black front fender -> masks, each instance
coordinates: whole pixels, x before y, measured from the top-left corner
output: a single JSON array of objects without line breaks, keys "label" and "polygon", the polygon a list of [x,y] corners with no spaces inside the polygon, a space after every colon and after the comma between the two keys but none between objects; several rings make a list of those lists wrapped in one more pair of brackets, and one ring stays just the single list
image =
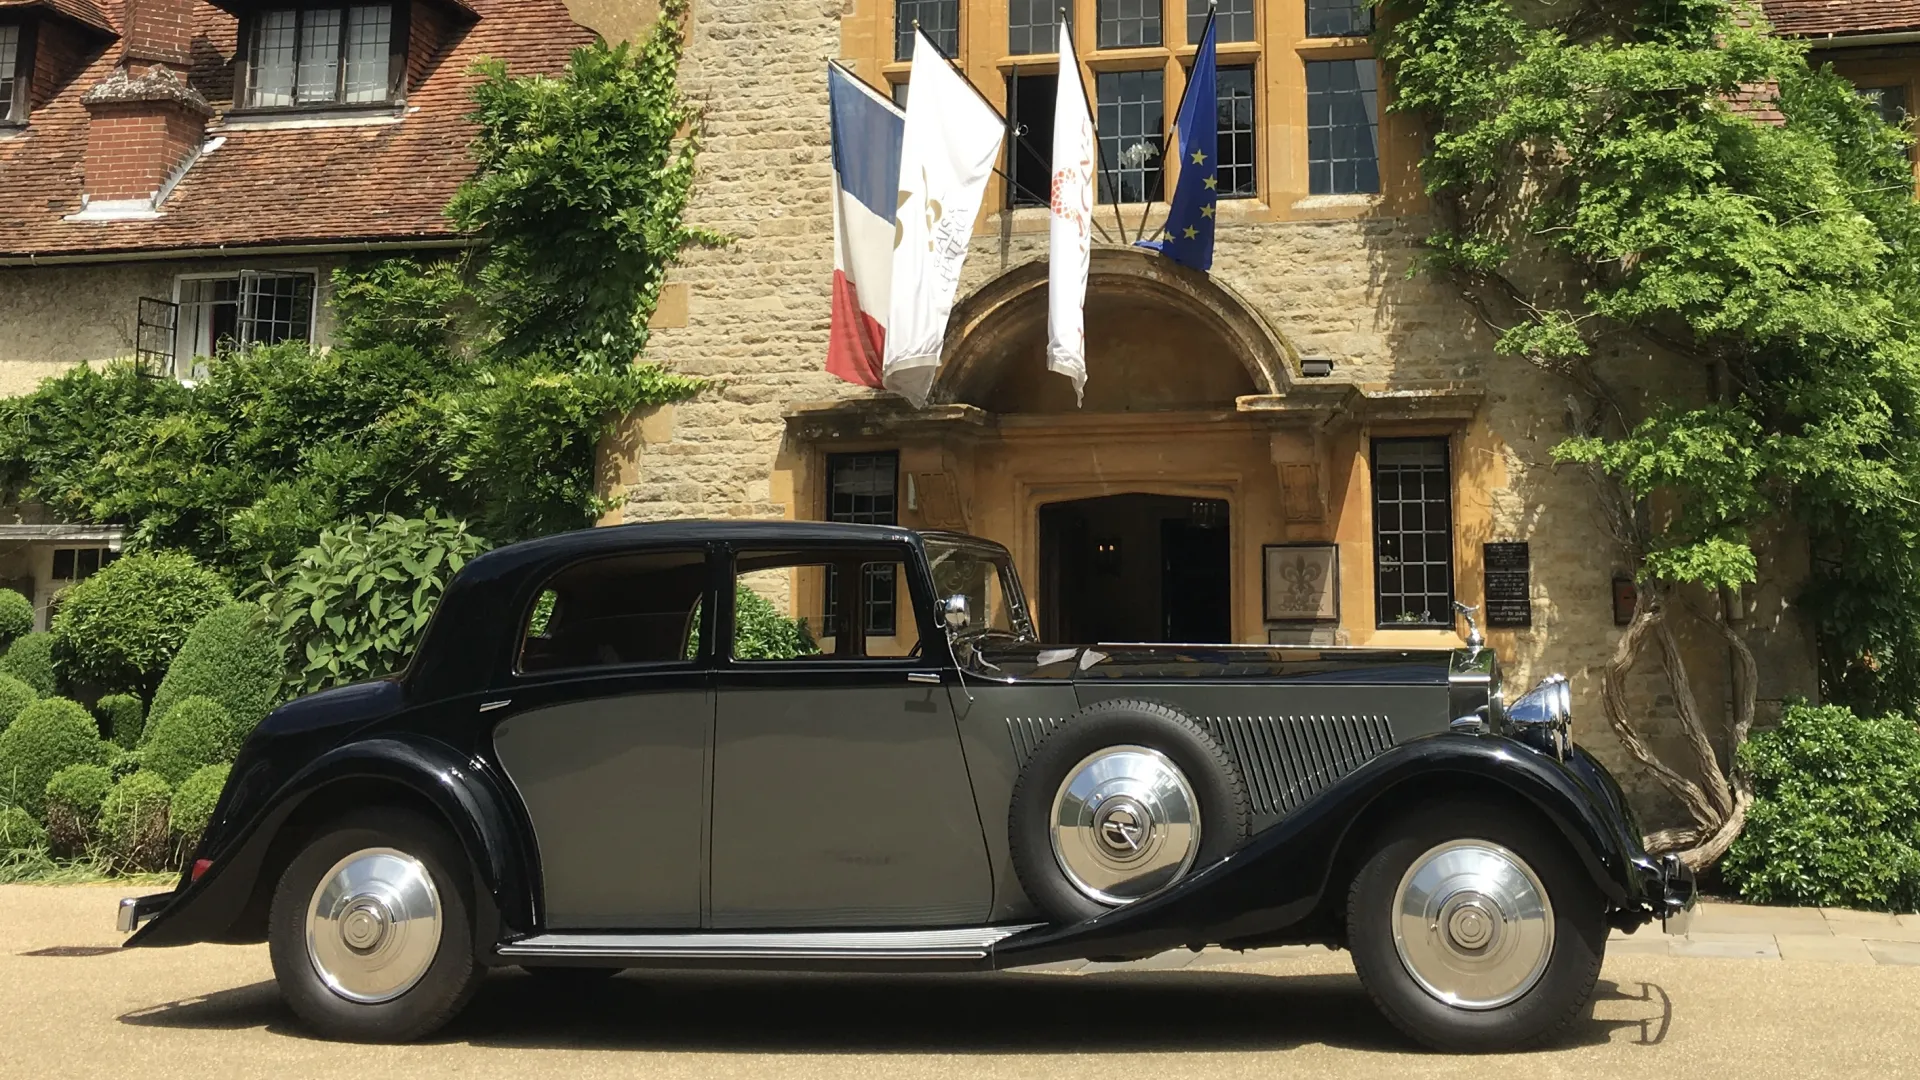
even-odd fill
[{"label": "black front fender", "polygon": [[1654,915],[1647,903],[1648,861],[1611,791],[1598,781],[1605,771],[1581,753],[1565,763],[1506,738],[1447,733],[1404,743],[1376,757],[1223,860],[1192,875],[1164,893],[1074,925],[1039,928],[1006,940],[995,949],[996,962],[1010,966],[1084,957],[1147,955],[1174,947],[1284,939],[1289,931],[1320,910],[1347,841],[1364,842],[1353,830],[1396,800],[1433,790],[1497,792],[1533,806],[1560,831],[1616,915]]},{"label": "black front fender", "polygon": [[[292,853],[282,841],[295,818],[310,824],[393,787],[430,806],[443,819],[465,852],[472,872],[475,942],[478,955],[489,955],[501,937],[530,931],[534,918],[534,872],[504,786],[488,766],[433,738],[415,735],[392,735],[347,742],[314,759],[255,806],[237,805],[226,814],[227,824],[209,833],[194,856],[211,862],[197,882],[188,870],[180,888],[157,916],[127,942],[128,946],[172,946],[205,941],[248,942],[264,939],[264,921],[259,906],[276,883],[261,877],[276,874]],[[241,781],[244,761],[236,764],[234,784]],[[247,803],[243,786],[238,803]]]}]

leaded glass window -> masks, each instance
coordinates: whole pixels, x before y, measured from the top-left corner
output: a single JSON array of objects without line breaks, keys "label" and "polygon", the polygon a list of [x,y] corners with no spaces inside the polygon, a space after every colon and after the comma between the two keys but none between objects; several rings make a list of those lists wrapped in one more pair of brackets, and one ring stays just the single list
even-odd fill
[{"label": "leaded glass window", "polygon": [[0,121],[25,119],[24,90],[29,77],[24,65],[22,28],[18,25],[0,25]]},{"label": "leaded glass window", "polygon": [[1256,107],[1254,69],[1250,67],[1218,68],[1217,77],[1217,143],[1216,172],[1219,198],[1250,197],[1257,194],[1256,167]]},{"label": "leaded glass window", "polygon": [[1157,46],[1162,45],[1161,0],[1098,0],[1098,47],[1102,49]]},{"label": "leaded glass window", "polygon": [[1377,73],[1373,59],[1307,62],[1307,82],[1310,194],[1379,193]]},{"label": "leaded glass window", "polygon": [[959,0],[895,0],[895,60],[908,60],[912,58],[915,25],[927,35],[930,41],[949,57],[957,56],[959,43]]},{"label": "leaded glass window", "polygon": [[1373,28],[1372,0],[1307,0],[1307,36],[1312,37],[1334,37],[1361,36],[1370,34]]},{"label": "leaded glass window", "polygon": [[[1009,55],[1050,54],[1058,51],[1057,38],[1062,0],[1009,0]],[[1071,4],[1067,4],[1067,15],[1070,26],[1072,9]]]},{"label": "leaded glass window", "polygon": [[[876,453],[832,455],[828,458],[828,520],[836,522],[888,525],[898,524],[897,479],[898,453]],[[866,635],[893,636],[897,624],[895,563],[872,563],[863,565],[866,590]],[[837,570],[830,567],[825,577],[825,635],[832,636],[838,600]]]},{"label": "leaded glass window", "polygon": [[248,45],[246,108],[277,108],[342,104],[378,104],[393,97],[394,7],[386,4],[341,7],[268,10],[253,17]]},{"label": "leaded glass window", "polygon": [[1451,627],[1453,623],[1453,524],[1451,510],[1449,454],[1446,439],[1376,439],[1372,445],[1377,620],[1380,627]]},{"label": "leaded glass window", "polygon": [[1105,202],[1138,203],[1160,198],[1162,174],[1161,152],[1164,139],[1163,75],[1160,71],[1099,72],[1096,85],[1098,106],[1097,127],[1103,166],[1100,176],[1100,199]]},{"label": "leaded glass window", "polygon": [[[1255,41],[1254,0],[1218,0],[1215,10],[1215,42]],[[1197,46],[1202,39],[1209,10],[1209,0],[1187,0],[1187,41]]]}]

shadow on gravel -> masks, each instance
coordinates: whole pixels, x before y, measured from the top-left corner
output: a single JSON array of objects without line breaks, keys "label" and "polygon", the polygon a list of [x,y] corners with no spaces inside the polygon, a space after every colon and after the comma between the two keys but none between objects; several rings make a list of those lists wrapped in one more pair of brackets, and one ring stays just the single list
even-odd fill
[{"label": "shadow on gravel", "polygon": [[[510,971],[489,976],[466,1011],[433,1040],[516,1048],[621,1049],[717,1053],[932,1053],[936,1054],[1268,1051],[1315,1043],[1362,1051],[1404,1052],[1415,1048],[1378,1014],[1353,975],[1272,976],[1218,971],[1115,972],[1077,976],[1011,973],[945,976],[630,972],[597,984],[557,985]],[[129,1025],[215,1029],[263,1027],[277,1034],[307,1037],[269,981],[128,1013],[120,1018]],[[1604,981],[1596,988],[1596,1009],[1549,1049],[1613,1042],[1616,1029],[1634,1030],[1633,1044],[1659,1043],[1671,1024],[1671,1008],[1662,989],[1642,982],[1622,987]]]}]

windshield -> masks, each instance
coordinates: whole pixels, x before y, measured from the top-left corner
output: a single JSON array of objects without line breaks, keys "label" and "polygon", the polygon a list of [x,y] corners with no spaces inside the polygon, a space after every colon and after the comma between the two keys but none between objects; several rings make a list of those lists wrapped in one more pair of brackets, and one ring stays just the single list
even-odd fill
[{"label": "windshield", "polygon": [[969,627],[957,635],[961,638],[996,633],[1033,641],[1034,634],[1017,576],[1004,549],[983,542],[926,536],[924,542],[938,600],[961,594],[967,598],[970,617]]}]

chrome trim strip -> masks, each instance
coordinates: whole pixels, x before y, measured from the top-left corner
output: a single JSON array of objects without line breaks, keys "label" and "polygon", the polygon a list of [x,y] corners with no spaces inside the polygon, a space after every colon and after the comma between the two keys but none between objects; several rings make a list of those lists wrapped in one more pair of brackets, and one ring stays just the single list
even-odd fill
[{"label": "chrome trim strip", "polygon": [[907,681],[913,683],[939,685],[943,682],[942,678],[938,673],[924,672],[912,672],[907,674]]},{"label": "chrome trim strip", "polygon": [[484,713],[496,710],[510,705],[512,699],[503,699],[484,703],[479,706],[478,711]]},{"label": "chrome trim strip", "polygon": [[959,928],[947,930],[753,933],[726,932],[627,934],[546,933],[498,947],[499,956],[511,958],[843,959],[862,960],[986,959],[995,943],[1040,924]]}]

